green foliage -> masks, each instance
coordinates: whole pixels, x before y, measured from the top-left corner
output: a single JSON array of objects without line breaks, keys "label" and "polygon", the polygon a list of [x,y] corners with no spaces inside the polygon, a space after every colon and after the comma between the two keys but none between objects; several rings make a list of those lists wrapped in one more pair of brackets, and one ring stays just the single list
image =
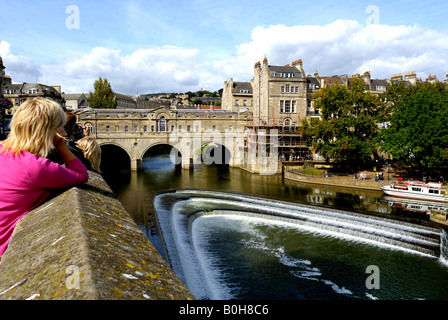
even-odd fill
[{"label": "green foliage", "polygon": [[315,108],[321,111],[322,116],[320,120],[315,118],[303,121],[303,136],[307,142],[315,151],[328,160],[332,159],[337,163],[356,163],[360,165],[369,163],[373,157],[377,157],[379,128],[377,123],[384,118],[384,104],[378,96],[365,91],[364,80],[356,78],[351,81],[350,87],[336,84],[320,90],[317,94]]},{"label": "green foliage", "polygon": [[102,80],[101,76],[94,84],[94,93],[90,92],[90,96],[87,100],[91,108],[117,108],[118,102],[114,93],[112,90],[111,86],[107,79]]},{"label": "green foliage", "polygon": [[441,83],[434,84],[426,83],[419,83],[413,86],[396,85],[392,86],[389,94],[390,100],[394,104],[391,108],[390,123],[390,127],[382,131],[381,134],[383,141],[381,148],[385,151],[391,154],[396,161],[403,165],[411,165],[418,169],[432,170],[448,164],[448,92],[446,86]]}]

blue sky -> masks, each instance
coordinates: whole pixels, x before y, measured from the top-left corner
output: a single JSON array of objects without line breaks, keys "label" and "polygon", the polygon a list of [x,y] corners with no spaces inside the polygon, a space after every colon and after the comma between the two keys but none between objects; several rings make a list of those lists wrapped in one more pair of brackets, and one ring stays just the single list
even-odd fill
[{"label": "blue sky", "polygon": [[[232,77],[237,81],[251,81],[254,63],[267,57],[270,64],[284,65],[301,58],[306,72],[313,74],[316,69],[322,75],[362,73],[369,70],[374,78],[388,78],[394,73],[416,71],[422,79],[431,74],[443,81],[448,71],[448,18],[448,5],[446,1],[336,1],[332,0],[308,1],[260,1],[210,0],[166,1],[120,0],[100,1],[0,0],[2,11],[0,34],[0,54],[3,58],[7,73],[16,82],[35,82],[62,85],[62,90],[68,93],[92,91],[94,80],[101,76],[109,79],[115,91],[130,94],[154,92],[182,92],[203,89],[214,91],[220,89],[225,81]],[[79,25],[72,29],[67,27],[67,21],[74,27],[74,16],[79,17]],[[75,6],[80,12],[67,11],[68,6]]]}]

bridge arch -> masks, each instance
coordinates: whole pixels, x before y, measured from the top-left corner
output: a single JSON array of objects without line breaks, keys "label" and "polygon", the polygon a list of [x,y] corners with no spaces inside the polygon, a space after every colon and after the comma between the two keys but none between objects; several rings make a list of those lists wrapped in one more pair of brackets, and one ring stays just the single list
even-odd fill
[{"label": "bridge arch", "polygon": [[227,165],[231,165],[233,156],[232,149],[228,147],[225,143],[212,141],[207,141],[202,143],[200,147],[196,148],[192,153],[195,161],[199,160],[206,164],[211,165],[211,164],[220,165],[226,164]]},{"label": "bridge arch", "polygon": [[131,166],[132,161],[132,157],[130,153],[126,148],[119,144],[110,142],[102,142],[104,143],[99,142],[102,151],[101,162],[101,167],[103,171],[106,170],[120,168],[127,168]]},{"label": "bridge arch", "polygon": [[152,149],[156,149],[158,148],[161,150],[165,148],[165,149],[170,156],[171,160],[173,164],[177,165],[181,164],[182,160],[182,154],[180,150],[171,144],[169,143],[157,142],[142,148],[141,153],[139,158],[143,160],[143,159]]}]

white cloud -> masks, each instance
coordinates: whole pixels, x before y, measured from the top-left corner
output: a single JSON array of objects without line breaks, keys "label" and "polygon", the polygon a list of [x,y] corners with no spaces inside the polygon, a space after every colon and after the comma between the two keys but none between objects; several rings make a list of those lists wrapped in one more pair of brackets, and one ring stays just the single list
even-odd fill
[{"label": "white cloud", "polygon": [[35,82],[36,77],[40,77],[42,74],[39,65],[35,63],[28,57],[23,56],[14,54],[11,50],[11,45],[5,41],[0,41],[0,56],[2,57],[6,70],[6,75],[13,75],[19,78],[30,79],[28,82]]},{"label": "white cloud", "polygon": [[343,20],[338,20],[330,24],[323,26],[291,26],[277,25],[265,27],[258,27],[253,30],[251,42],[242,44],[238,47],[237,56],[239,60],[253,63],[262,59],[266,55],[270,64],[284,65],[299,59],[303,60],[305,72],[313,74],[314,70],[318,70],[321,75],[348,74],[362,73],[370,70],[373,77],[382,78],[388,78],[395,73],[414,71],[423,75],[434,74],[443,80],[448,70],[448,57],[446,53],[448,49],[448,34],[435,31],[416,25],[412,26],[362,25],[355,21]]},{"label": "white cloud", "polygon": [[[440,80],[444,80],[448,67],[448,34],[415,25],[411,26],[363,25],[351,20],[338,20],[326,25],[287,26],[283,25],[259,26],[253,29],[250,42],[240,44],[229,53],[226,59],[206,61],[204,57],[207,49],[192,48],[167,45],[159,47],[150,47],[138,48],[127,54],[123,54],[120,50],[102,47],[96,47],[84,55],[41,65],[35,63],[29,58],[12,53],[10,44],[4,41],[0,42],[0,54],[3,58],[7,74],[11,75],[14,82],[34,82],[36,74],[45,78],[39,78],[42,83],[47,76],[50,84],[60,84],[65,92],[87,92],[93,89],[93,83],[100,76],[109,80],[114,90],[121,93],[176,92],[196,91],[202,88],[210,91],[219,90],[228,79],[233,77],[235,81],[251,81],[254,64],[266,56],[272,65],[284,65],[302,58],[305,72],[313,74],[316,69],[322,75],[348,74],[363,73],[369,69],[373,78],[389,78],[392,74],[414,71],[424,79],[428,74],[436,75]],[[228,49],[223,42],[223,50]]]}]

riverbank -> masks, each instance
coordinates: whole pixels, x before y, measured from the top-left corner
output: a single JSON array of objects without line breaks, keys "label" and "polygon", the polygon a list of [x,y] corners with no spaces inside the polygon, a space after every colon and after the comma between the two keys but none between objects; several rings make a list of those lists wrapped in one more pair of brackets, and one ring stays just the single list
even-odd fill
[{"label": "riverbank", "polygon": [[373,172],[369,173],[365,173],[365,178],[363,179],[360,178],[360,174],[354,175],[326,175],[328,176],[318,175],[320,176],[314,175],[304,174],[299,170],[292,168],[284,167],[283,175],[285,179],[306,183],[334,186],[352,188],[365,189],[370,190],[381,191],[381,187],[389,184],[393,180],[388,180],[387,176],[384,180],[375,181],[375,176]]}]

